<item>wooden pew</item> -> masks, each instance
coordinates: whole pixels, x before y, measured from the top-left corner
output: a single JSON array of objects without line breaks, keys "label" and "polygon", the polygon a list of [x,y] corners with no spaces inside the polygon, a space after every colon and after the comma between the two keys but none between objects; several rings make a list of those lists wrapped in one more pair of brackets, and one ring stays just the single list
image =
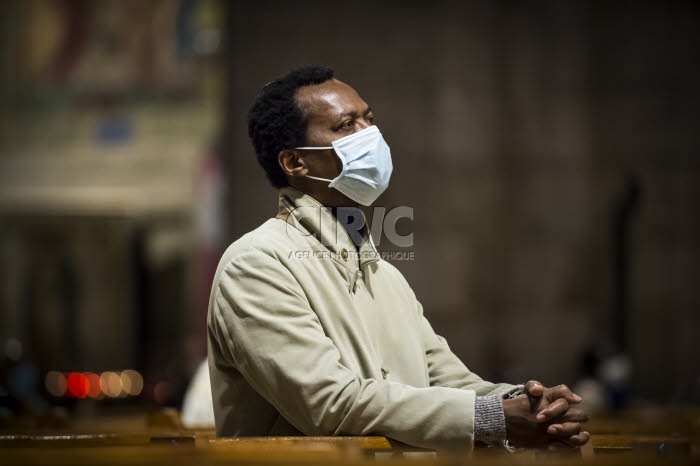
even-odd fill
[{"label": "wooden pew", "polygon": [[[177,412],[165,410],[143,418],[141,422],[111,423],[102,418],[87,424],[75,424],[71,430],[51,433],[0,434],[1,464],[109,464],[115,458],[114,464],[190,464],[217,463],[257,464],[268,462],[286,464],[325,464],[331,463],[359,464],[380,456],[390,461],[399,461],[406,455],[425,454],[426,450],[409,446],[384,437],[288,437],[216,438],[213,430],[188,430],[181,425]],[[636,422],[634,416],[601,418],[590,423],[591,442],[582,449],[562,454],[553,454],[537,450],[527,450],[513,455],[496,448],[482,448],[466,455],[462,452],[419,457],[420,461],[434,464],[475,462],[487,464],[535,464],[556,462],[568,464],[658,464],[671,459],[674,464],[700,464],[700,411],[693,409],[669,415],[663,413],[656,423]],[[103,427],[120,425],[123,431],[98,431]],[[91,430],[78,431],[89,425]],[[134,426],[143,426],[137,432]]]},{"label": "wooden pew", "polygon": [[206,438],[196,444],[201,447],[219,451],[264,451],[328,451],[333,450],[345,456],[352,455],[374,456],[378,454],[401,455],[405,453],[428,453],[432,455],[432,450],[415,447],[381,436],[367,436],[301,437],[258,437],[236,438]]},{"label": "wooden pew", "polygon": [[66,448],[89,447],[107,447],[148,445],[152,437],[146,433],[115,433],[91,434],[20,434],[0,435],[0,448]]},{"label": "wooden pew", "polygon": [[[24,438],[15,438],[14,448],[2,448],[0,464],[50,464],[54,465],[121,464],[187,465],[214,464],[368,464],[375,461],[374,453],[388,453],[386,460],[391,464],[405,461],[405,457],[395,454],[421,450],[398,444],[383,437],[287,437],[224,439],[209,439],[200,445],[195,442],[155,442],[140,435],[131,434],[130,436],[87,436],[83,435]],[[656,436],[622,435],[594,435],[590,448],[595,451],[593,455],[584,454],[585,450],[560,453],[532,450],[511,454],[499,449],[477,449],[471,454],[453,452],[412,459],[409,464],[536,464],[592,464],[596,465],[619,464],[639,465],[674,464],[699,464],[700,458],[690,450],[687,439],[677,439],[682,448],[658,451],[660,445],[668,445],[669,438]]]},{"label": "wooden pew", "polygon": [[691,443],[688,437],[676,436],[651,435],[629,434],[597,434],[592,436],[591,443],[596,454],[606,453],[635,452],[660,455],[690,455],[691,451]]}]

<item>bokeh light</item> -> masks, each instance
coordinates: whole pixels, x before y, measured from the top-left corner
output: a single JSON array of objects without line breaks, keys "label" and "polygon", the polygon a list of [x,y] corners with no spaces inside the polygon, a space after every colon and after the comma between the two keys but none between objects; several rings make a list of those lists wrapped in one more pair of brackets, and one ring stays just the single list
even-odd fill
[{"label": "bokeh light", "polygon": [[67,386],[67,380],[64,374],[60,372],[56,371],[49,371],[45,377],[45,385],[47,392],[51,395],[55,397],[62,397],[66,394]]},{"label": "bokeh light", "polygon": [[119,397],[122,393],[123,390],[121,378],[119,374],[115,372],[108,371],[104,372],[100,375],[100,382],[102,391],[106,396],[111,397]]},{"label": "bokeh light", "polygon": [[121,382],[124,392],[128,395],[136,396],[140,394],[143,388],[143,379],[140,373],[134,370],[129,369],[121,372]]},{"label": "bokeh light", "polygon": [[155,401],[159,404],[164,404],[168,399],[171,393],[172,389],[171,384],[166,381],[161,381],[156,383],[153,389],[153,396]]},{"label": "bokeh light", "polygon": [[85,375],[89,383],[89,390],[87,396],[91,398],[99,398],[102,394],[100,377],[96,373],[90,372],[86,372]]},{"label": "bokeh light", "polygon": [[18,339],[14,338],[9,338],[5,344],[5,354],[7,358],[13,361],[17,362],[22,358],[23,352],[23,345]]},{"label": "bokeh light", "polygon": [[[78,372],[64,373],[54,370],[47,372],[44,382],[47,392],[53,397],[67,397],[101,399],[105,397],[114,398],[122,398],[130,396],[138,396],[142,393],[144,386],[143,376],[137,371],[130,368],[121,372],[117,371],[107,371],[100,374],[93,372]],[[170,384],[164,383],[158,388],[158,394],[160,398],[167,398],[171,389]]]},{"label": "bokeh light", "polygon": [[85,398],[88,394],[90,390],[90,382],[85,374],[79,373],[74,372],[69,374],[67,380],[68,391],[73,397],[80,398]]}]

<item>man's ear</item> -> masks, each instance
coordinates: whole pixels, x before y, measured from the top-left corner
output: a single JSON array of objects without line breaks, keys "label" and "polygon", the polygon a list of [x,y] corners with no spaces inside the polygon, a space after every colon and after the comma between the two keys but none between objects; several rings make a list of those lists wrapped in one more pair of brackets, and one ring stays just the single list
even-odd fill
[{"label": "man's ear", "polygon": [[283,171],[287,176],[298,177],[306,175],[309,171],[303,156],[302,158],[297,150],[289,149],[279,151],[278,158],[278,162]]}]

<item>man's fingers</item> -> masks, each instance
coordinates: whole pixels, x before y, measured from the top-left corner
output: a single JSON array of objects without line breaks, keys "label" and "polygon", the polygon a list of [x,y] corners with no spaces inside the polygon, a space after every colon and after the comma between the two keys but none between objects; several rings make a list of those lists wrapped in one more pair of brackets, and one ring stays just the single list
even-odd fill
[{"label": "man's fingers", "polygon": [[548,426],[547,431],[548,434],[559,437],[570,437],[580,433],[581,429],[581,424],[577,422],[567,422],[562,424],[553,424]]},{"label": "man's fingers", "polygon": [[583,431],[575,435],[573,435],[568,438],[562,438],[554,439],[547,444],[547,449],[552,452],[571,451],[573,448],[582,446],[587,443],[590,439],[590,435],[587,431]]},{"label": "man's fingers", "polygon": [[589,432],[585,431],[581,431],[581,432],[566,439],[567,443],[574,446],[581,446],[585,444],[589,441],[590,437]]},{"label": "man's fingers", "polygon": [[562,398],[566,399],[569,403],[576,404],[581,402],[582,398],[578,395],[574,394],[567,386],[562,384],[551,388],[547,390],[547,398],[551,401],[557,399]]},{"label": "man's fingers", "polygon": [[578,422],[580,423],[587,422],[589,418],[585,413],[585,412],[579,409],[574,408],[570,408],[565,414],[560,417],[562,418],[555,420],[560,423],[567,422]]},{"label": "man's fingers", "polygon": [[544,409],[541,412],[537,414],[536,418],[538,422],[542,422],[559,418],[566,413],[569,408],[567,401],[563,398],[559,398],[550,404]]}]

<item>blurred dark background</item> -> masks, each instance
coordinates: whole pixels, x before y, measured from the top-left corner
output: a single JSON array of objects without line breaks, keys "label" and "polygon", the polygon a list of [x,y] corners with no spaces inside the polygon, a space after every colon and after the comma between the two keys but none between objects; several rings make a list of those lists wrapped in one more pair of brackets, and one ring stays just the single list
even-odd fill
[{"label": "blurred dark background", "polygon": [[[0,416],[6,421],[60,407],[95,414],[112,407],[178,406],[189,378],[206,353],[205,317],[211,277],[221,252],[231,242],[276,213],[277,193],[268,185],[247,138],[246,113],[260,87],[292,68],[308,64],[329,65],[373,107],[394,159],[393,183],[377,204],[413,207],[415,219],[400,226],[414,234],[414,260],[394,262],[410,282],[435,328],[472,370],[489,379],[517,382],[534,377],[548,384],[565,382],[607,405],[700,403],[700,221],[697,214],[700,200],[700,6],[697,2],[639,1],[302,2],[144,1],[42,1],[7,1],[0,6]],[[110,374],[122,375],[122,392],[89,395],[56,387],[55,378],[71,372],[109,380]],[[126,390],[125,370],[135,370],[143,382],[141,390]],[[388,240],[379,249],[393,250]]]}]

